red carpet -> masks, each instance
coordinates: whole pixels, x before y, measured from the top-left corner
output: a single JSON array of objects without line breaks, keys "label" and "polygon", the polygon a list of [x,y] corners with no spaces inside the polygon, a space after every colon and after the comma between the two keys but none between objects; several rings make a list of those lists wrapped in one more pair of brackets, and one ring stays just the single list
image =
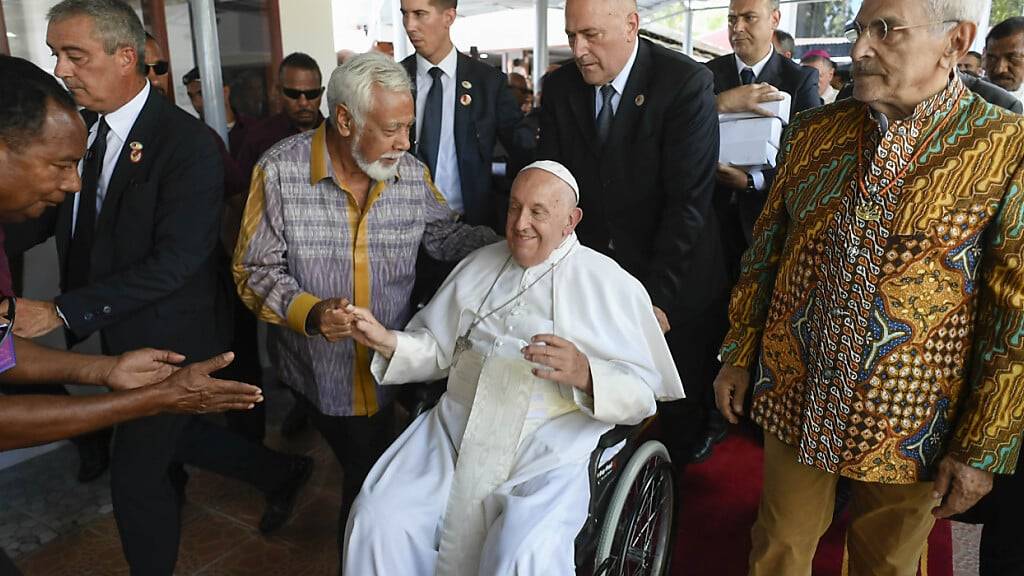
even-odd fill
[{"label": "red carpet", "polygon": [[[755,520],[762,481],[762,452],[757,440],[734,429],[726,439],[716,447],[713,456],[704,463],[688,467],[681,481],[680,492],[681,497],[677,539],[672,563],[674,576],[742,576],[746,574],[750,542],[750,528]],[[953,576],[951,529],[948,521],[939,521],[929,538],[927,559],[922,562],[920,576]],[[842,576],[845,526],[840,522],[833,524],[820,542],[814,564],[814,576]]]}]

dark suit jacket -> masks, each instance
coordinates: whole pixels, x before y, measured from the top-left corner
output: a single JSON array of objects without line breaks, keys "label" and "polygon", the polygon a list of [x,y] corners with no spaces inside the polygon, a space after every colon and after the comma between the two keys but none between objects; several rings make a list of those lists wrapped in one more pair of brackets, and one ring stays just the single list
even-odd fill
[{"label": "dark suit jacket", "polygon": [[595,87],[585,83],[577,65],[567,65],[551,73],[545,81],[540,120],[539,158],[559,161],[571,171],[579,183],[584,216],[576,231],[582,243],[611,257],[644,284],[654,304],[666,312],[672,324],[681,324],[705,309],[711,298],[725,289],[717,238],[717,226],[711,209],[719,136],[711,73],[688,57],[641,39],[638,52],[617,109],[607,143],[601,148],[596,134]]},{"label": "dark suit jacket", "polygon": [[[507,82],[506,75],[495,68],[466,56],[460,52],[457,56],[455,97],[454,136],[466,222],[475,225],[487,225],[502,233],[504,229],[504,214],[499,213],[492,183],[491,165],[497,138],[521,166],[523,157],[532,157],[536,136],[523,121],[523,116]],[[401,61],[413,83],[413,98],[416,99],[416,54]],[[470,98],[468,106],[461,103],[465,94]],[[413,131],[413,150],[415,151],[415,131]]]},{"label": "dark suit jacket", "polygon": [[[801,66],[774,51],[772,56],[756,79],[756,82],[769,84],[791,95],[791,117],[802,111],[823,105],[818,90],[818,72],[815,68]],[[763,207],[775,175],[775,169],[763,170],[765,180],[764,189],[753,192],[741,191],[735,195],[737,202],[734,206],[728,202],[734,195],[732,190],[726,190],[720,187],[716,197],[716,206],[725,236],[738,236],[741,232],[747,246],[751,240],[753,227]],[[706,66],[714,73],[715,95],[742,85],[734,56],[730,53],[707,62]],[[733,254],[729,258],[738,259],[738,255]]]},{"label": "dark suit jacket", "polygon": [[74,196],[36,220],[18,227],[22,248],[55,235],[61,270],[61,295],[54,299],[67,320],[69,343],[77,342],[100,330],[105,352],[115,354],[147,346],[175,350],[194,362],[225,350],[230,337],[226,285],[218,275],[214,258],[222,207],[222,174],[220,158],[211,133],[206,127],[152,90],[127,140],[143,144],[141,161],[134,163],[129,160],[130,148],[126,143],[114,168],[97,222],[91,256],[90,285],[66,292],[64,284],[71,233]]}]

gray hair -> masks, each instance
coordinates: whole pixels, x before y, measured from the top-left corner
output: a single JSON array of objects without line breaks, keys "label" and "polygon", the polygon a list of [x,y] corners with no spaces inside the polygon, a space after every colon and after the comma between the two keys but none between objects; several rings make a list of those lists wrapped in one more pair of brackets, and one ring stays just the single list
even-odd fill
[{"label": "gray hair", "polygon": [[373,87],[378,86],[387,91],[411,93],[412,85],[407,72],[401,65],[383,54],[372,52],[353,56],[347,60],[345,64],[335,69],[330,78],[326,95],[330,112],[328,118],[331,123],[335,121],[337,106],[345,105],[357,127],[362,125],[373,104]]},{"label": "gray hair", "polygon": [[925,0],[927,9],[930,15],[934,15],[935,20],[944,21],[969,22],[979,24],[981,17],[980,15],[982,2],[975,0]]},{"label": "gray hair", "polygon": [[131,7],[120,0],[64,0],[50,9],[47,16],[49,22],[57,22],[79,16],[88,16],[92,20],[96,37],[102,41],[107,54],[111,54],[123,47],[133,48],[137,55],[139,73],[144,75],[146,70],[145,63],[145,49],[146,33],[138,16]]}]

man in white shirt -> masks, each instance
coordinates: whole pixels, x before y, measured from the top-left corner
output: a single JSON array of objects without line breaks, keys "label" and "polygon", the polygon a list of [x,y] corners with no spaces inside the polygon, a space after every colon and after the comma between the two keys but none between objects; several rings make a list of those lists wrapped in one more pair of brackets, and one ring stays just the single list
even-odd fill
[{"label": "man in white shirt", "polygon": [[617,424],[636,424],[656,412],[656,401],[682,398],[682,386],[645,288],[611,259],[579,244],[573,231],[581,218],[576,181],[566,168],[554,161],[540,161],[524,168],[512,186],[505,241],[475,251],[458,266],[433,299],[401,332],[387,330],[364,308],[351,308],[354,339],[376,350],[371,370],[382,385],[448,376],[448,388],[436,407],[418,418],[386,452],[368,476],[347,522],[345,573],[362,575],[505,574],[574,574],[574,539],[586,519],[589,499],[588,458],[602,434]]}]

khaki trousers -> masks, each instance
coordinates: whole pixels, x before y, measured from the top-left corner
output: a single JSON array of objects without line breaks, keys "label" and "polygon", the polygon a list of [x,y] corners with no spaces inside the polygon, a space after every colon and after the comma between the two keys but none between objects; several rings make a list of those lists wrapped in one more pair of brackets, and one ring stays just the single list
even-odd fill
[{"label": "khaki trousers", "polygon": [[[796,450],[766,432],[764,455],[764,481],[758,517],[752,529],[752,546],[749,575],[754,576],[810,576],[817,543],[832,521],[838,475],[798,463]],[[932,498],[933,482],[898,485],[853,481],[851,487],[850,522],[847,532],[848,576],[916,576],[922,553],[935,520],[930,511],[938,502]]]}]

